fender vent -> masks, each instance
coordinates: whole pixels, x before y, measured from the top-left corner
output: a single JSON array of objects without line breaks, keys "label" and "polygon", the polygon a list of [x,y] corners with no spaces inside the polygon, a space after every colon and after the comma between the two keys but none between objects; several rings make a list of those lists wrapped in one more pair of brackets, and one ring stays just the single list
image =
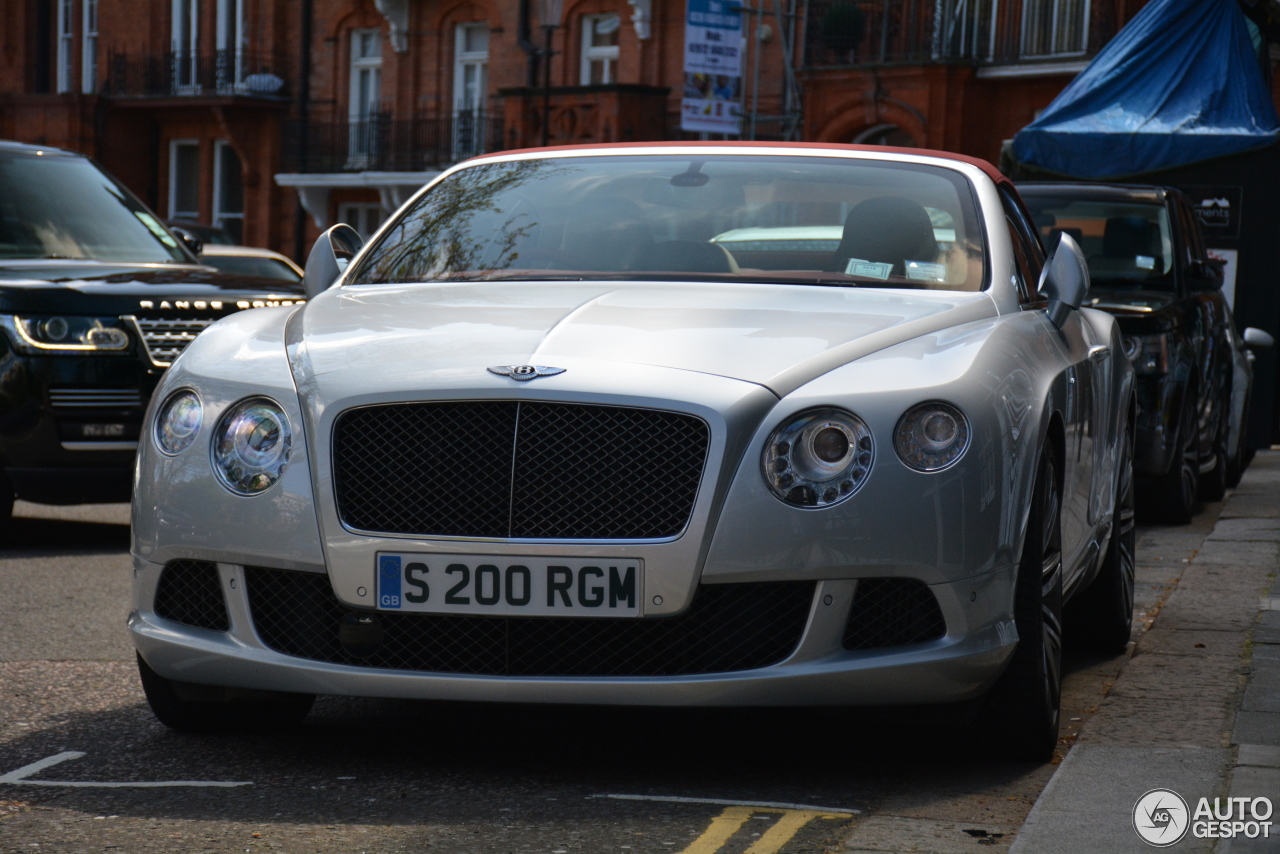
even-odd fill
[{"label": "fender vent", "polygon": [[157,587],[154,606],[157,616],[192,627],[220,631],[229,631],[230,622],[216,564],[208,561],[181,560],[171,562],[164,568]]},{"label": "fender vent", "polygon": [[858,580],[843,639],[844,648],[850,650],[866,650],[915,644],[942,638],[946,632],[945,620],[935,597],[928,585],[918,579],[898,578],[871,578]]}]

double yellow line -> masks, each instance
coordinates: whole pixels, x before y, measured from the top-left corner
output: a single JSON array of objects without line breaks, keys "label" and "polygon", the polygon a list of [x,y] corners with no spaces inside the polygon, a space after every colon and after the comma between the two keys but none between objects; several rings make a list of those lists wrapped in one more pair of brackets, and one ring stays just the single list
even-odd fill
[{"label": "double yellow line", "polygon": [[726,808],[720,815],[713,819],[708,829],[684,850],[680,854],[714,854],[722,849],[733,835],[756,813],[781,813],[781,817],[746,850],[743,854],[777,854],[785,844],[791,840],[801,828],[816,819],[838,819],[851,817],[851,813],[822,812],[800,809],[785,809],[743,806],[732,806]]}]

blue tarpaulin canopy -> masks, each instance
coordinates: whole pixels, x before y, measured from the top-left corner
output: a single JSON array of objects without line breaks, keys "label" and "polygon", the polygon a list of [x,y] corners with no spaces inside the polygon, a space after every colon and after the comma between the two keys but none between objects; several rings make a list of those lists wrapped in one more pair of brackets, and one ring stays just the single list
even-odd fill
[{"label": "blue tarpaulin canopy", "polygon": [[1085,179],[1112,178],[1161,170],[1263,147],[1280,139],[1280,124],[1258,61],[1246,19],[1234,0],[1151,0],[1031,124],[1020,131],[1013,140],[1013,157],[1024,167]]}]

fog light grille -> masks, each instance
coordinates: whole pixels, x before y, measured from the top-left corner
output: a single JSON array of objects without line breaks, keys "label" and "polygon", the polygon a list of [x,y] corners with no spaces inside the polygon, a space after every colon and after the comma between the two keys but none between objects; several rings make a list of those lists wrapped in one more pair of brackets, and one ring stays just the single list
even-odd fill
[{"label": "fog light grille", "polygon": [[206,561],[180,560],[168,563],[162,572],[157,588],[154,606],[157,616],[189,626],[219,631],[229,631],[230,623],[216,563]]},{"label": "fog light grille", "polygon": [[642,619],[539,618],[456,616],[378,612],[384,639],[380,648],[360,659],[346,653],[338,640],[341,621],[351,610],[336,600],[327,575],[247,567],[248,594],[254,625],[265,646],[286,654],[326,662],[387,669],[499,676],[671,676],[748,670],[780,663],[797,647],[806,625],[814,589],[814,582],[793,582],[708,585],[700,587],[689,610],[675,617]]},{"label": "fog light grille", "polygon": [[906,645],[939,639],[946,634],[945,620],[935,597],[928,585],[917,579],[893,578],[871,578],[858,580],[843,639],[843,647],[850,650],[866,650]]}]

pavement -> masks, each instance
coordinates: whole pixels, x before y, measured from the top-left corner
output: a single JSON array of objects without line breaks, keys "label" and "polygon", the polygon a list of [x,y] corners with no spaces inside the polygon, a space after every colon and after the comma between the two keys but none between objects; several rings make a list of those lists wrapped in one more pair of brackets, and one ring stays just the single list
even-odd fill
[{"label": "pavement", "polygon": [[[1133,803],[1145,791],[1164,785],[1189,799],[1239,793],[1280,795],[1275,779],[1280,727],[1280,611],[1260,611],[1280,596],[1274,577],[1280,543],[1280,453],[1260,453],[1239,489],[1183,527],[1139,527],[1135,638],[1127,655],[1065,657],[1062,743],[1053,764],[993,760],[968,728],[828,710],[648,710],[426,703],[322,697],[302,728],[284,737],[180,737],[157,723],[142,698],[123,621],[130,581],[126,507],[20,507],[17,538],[0,551],[0,852],[450,852],[764,854],[1146,851],[1131,826]],[[1277,851],[1233,842],[1218,852]],[[1211,850],[1189,837],[1172,850]]]}]

